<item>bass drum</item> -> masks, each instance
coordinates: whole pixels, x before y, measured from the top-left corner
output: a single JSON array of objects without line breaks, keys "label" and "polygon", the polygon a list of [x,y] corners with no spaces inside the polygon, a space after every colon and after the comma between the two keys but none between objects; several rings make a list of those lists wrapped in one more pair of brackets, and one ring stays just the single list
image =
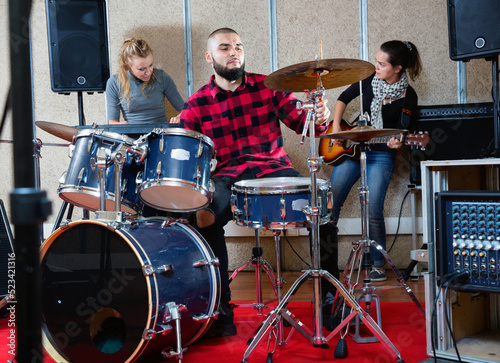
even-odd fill
[{"label": "bass drum", "polygon": [[44,346],[51,357],[59,362],[97,362],[120,363],[164,358],[165,353],[177,350],[177,338],[176,321],[171,319],[180,311],[181,339],[183,348],[198,340],[209,328],[216,314],[220,297],[220,279],[217,261],[205,240],[193,228],[174,219],[164,218],[145,218],[114,225],[111,221],[85,220],[72,222],[51,234],[41,247],[42,303]]}]

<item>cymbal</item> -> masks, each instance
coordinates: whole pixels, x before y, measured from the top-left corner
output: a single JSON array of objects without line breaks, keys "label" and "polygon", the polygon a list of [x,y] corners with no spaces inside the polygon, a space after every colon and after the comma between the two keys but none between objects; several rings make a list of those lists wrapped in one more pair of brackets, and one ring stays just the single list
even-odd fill
[{"label": "cymbal", "polygon": [[388,128],[380,129],[375,129],[369,126],[357,126],[350,130],[334,133],[322,135],[318,136],[321,138],[336,139],[350,140],[358,142],[368,141],[376,137],[379,137],[396,135],[407,132],[407,130],[399,129],[392,129]]},{"label": "cymbal", "polygon": [[352,84],[368,77],[375,71],[374,65],[366,61],[356,59],[340,58],[338,59],[324,59],[300,63],[282,68],[274,72],[267,76],[264,82],[265,86],[274,90],[288,92],[300,92],[317,88],[318,75],[320,75],[323,86],[326,89],[334,88]]},{"label": "cymbal", "polygon": [[35,124],[43,130],[51,134],[67,141],[73,142],[73,136],[76,136],[79,131],[78,128],[51,122],[43,121],[35,121]]}]

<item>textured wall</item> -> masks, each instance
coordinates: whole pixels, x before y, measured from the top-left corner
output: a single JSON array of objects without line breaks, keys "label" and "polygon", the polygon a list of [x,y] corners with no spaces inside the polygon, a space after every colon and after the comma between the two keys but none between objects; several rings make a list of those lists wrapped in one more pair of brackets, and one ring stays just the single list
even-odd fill
[{"label": "textured wall", "polygon": [[[412,83],[419,96],[420,104],[425,105],[456,103],[456,63],[449,59],[446,2],[431,0],[414,1],[388,0],[382,3],[370,1],[368,5],[368,25],[369,61],[373,60],[379,45],[384,41],[392,39],[410,40],[416,44],[421,53],[424,69],[421,78]],[[360,58],[358,1],[326,0],[311,2],[300,0],[277,0],[278,58],[280,68],[293,64],[313,60],[318,53],[321,39],[323,58]],[[182,96],[186,97],[183,27],[183,2],[179,0],[152,0],[140,2],[129,0],[109,0],[109,41],[112,73],[116,72],[117,52],[124,38],[135,35],[144,36],[155,50],[155,64],[168,72],[176,83]],[[195,91],[207,81],[212,72],[204,57],[206,38],[211,31],[222,26],[233,27],[239,32],[245,46],[247,70],[260,73],[270,73],[268,0],[191,0],[193,79]],[[33,90],[35,119],[70,125],[78,125],[77,94],[60,95],[51,91],[45,8],[45,0],[34,0],[32,12]],[[66,147],[46,145],[42,149],[40,164],[42,188],[46,190],[53,204],[53,212],[48,222],[54,222],[62,202],[56,193],[59,177],[69,166]],[[468,102],[491,102],[491,63],[481,59],[467,63]],[[398,162],[396,175],[391,184],[386,205],[386,216],[397,217],[402,199],[407,190],[409,167],[404,152]],[[298,170],[308,176],[307,161],[310,145],[299,146],[299,135],[285,129],[285,146]],[[12,144],[0,143],[0,150],[3,159],[0,186],[0,197],[8,204],[8,195],[12,188]],[[86,123],[105,123],[104,94],[83,95]],[[0,37],[0,47],[7,50],[9,46],[8,27],[8,2],[3,0],[0,4],[0,27],[4,35]],[[232,238],[230,248],[232,264],[236,265],[249,257],[249,248],[241,249],[236,244],[246,239]],[[357,193],[354,188],[341,217],[358,217],[360,208]],[[9,62],[3,65],[0,80],[0,104],[5,100],[10,79]],[[36,136],[46,144],[65,144],[61,140],[37,128]],[[400,266],[408,262],[408,237],[404,237],[397,248],[401,250]],[[344,88],[326,90],[326,96],[332,109],[339,94]],[[7,126],[1,135],[3,140],[11,140],[10,124],[14,121],[9,117]],[[293,237],[303,250],[307,252],[307,238]],[[332,168],[326,164],[318,176],[328,179]],[[297,268],[300,264],[290,257],[287,262],[288,268]],[[402,216],[410,216],[409,203],[405,203]],[[354,115],[357,111],[357,104],[348,109]],[[343,244],[342,250],[349,251],[349,244]],[[305,97],[302,93],[296,93],[299,98]],[[74,218],[81,217],[78,210]]]}]

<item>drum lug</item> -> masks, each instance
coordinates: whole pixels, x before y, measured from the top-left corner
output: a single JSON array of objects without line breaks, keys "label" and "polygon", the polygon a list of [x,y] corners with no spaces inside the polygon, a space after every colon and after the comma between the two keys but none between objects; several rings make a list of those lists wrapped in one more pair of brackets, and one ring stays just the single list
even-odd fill
[{"label": "drum lug", "polygon": [[67,171],[63,172],[63,173],[60,178],[59,181],[60,184],[65,184],[67,175]]},{"label": "drum lug", "polygon": [[237,196],[233,194],[231,196],[231,202],[232,210],[233,214],[238,216],[242,215],[242,212],[239,208],[238,210],[237,201]]},{"label": "drum lug", "polygon": [[60,229],[63,230],[67,229],[70,226],[68,225],[72,222],[69,220],[65,220],[60,223]]},{"label": "drum lug", "polygon": [[204,323],[218,315],[218,312],[210,315],[205,314],[193,315],[192,318],[195,321],[200,323]]},{"label": "drum lug", "polygon": [[155,268],[151,265],[144,265],[142,268],[144,276],[151,276],[151,275],[167,273],[172,271],[172,266],[170,265],[162,265],[156,268]]},{"label": "drum lug", "polygon": [[284,221],[286,218],[286,202],[284,198],[281,198],[280,201],[280,207],[281,217]]},{"label": "drum lug", "polygon": [[142,170],[138,172],[136,178],[136,183],[138,189],[141,183],[142,185],[143,179],[143,172]]},{"label": "drum lug", "polygon": [[202,176],[202,174],[200,166],[197,167],[196,176],[196,189],[199,190],[200,188],[200,180]]},{"label": "drum lug", "polygon": [[216,258],[209,260],[205,259],[197,261],[198,262],[193,263],[193,266],[196,268],[205,266],[210,265],[216,266],[220,266],[220,263],[218,258]]},{"label": "drum lug", "polygon": [[78,178],[78,185],[79,187],[82,181],[85,183],[87,181],[86,178],[86,169],[84,168],[82,168],[79,173]]},{"label": "drum lug", "polygon": [[177,220],[173,218],[169,218],[162,222],[161,229],[162,227],[162,229],[171,225],[172,223],[173,225],[176,221]]},{"label": "drum lug", "polygon": [[87,149],[88,154],[91,154],[91,148],[94,141],[94,132],[88,142]]},{"label": "drum lug", "polygon": [[157,326],[161,328],[161,330],[157,331],[153,329],[145,329],[143,333],[143,339],[146,340],[151,340],[157,336],[158,335],[165,335],[171,332],[173,328],[170,324],[158,324]]},{"label": "drum lug", "polygon": [[128,184],[128,180],[126,179],[125,179],[122,181],[121,190],[123,196],[127,191]]},{"label": "drum lug", "polygon": [[160,160],[157,165],[156,171],[157,177],[157,179],[160,179],[160,177],[162,170],[162,163]]},{"label": "drum lug", "polygon": [[75,146],[74,144],[70,144],[68,150],[68,155],[71,159],[73,157],[74,153]]},{"label": "drum lug", "polygon": [[195,157],[200,158],[203,153],[203,144],[201,140],[200,141],[198,147],[197,156]]},{"label": "drum lug", "polygon": [[211,159],[210,166],[210,172],[213,172],[215,169],[217,164],[217,160],[215,159]]}]

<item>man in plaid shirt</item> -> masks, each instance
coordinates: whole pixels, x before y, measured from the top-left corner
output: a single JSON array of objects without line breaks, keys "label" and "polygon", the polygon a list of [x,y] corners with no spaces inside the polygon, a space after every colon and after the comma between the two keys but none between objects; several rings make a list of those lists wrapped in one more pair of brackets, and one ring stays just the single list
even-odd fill
[{"label": "man in plaid shirt", "polygon": [[[231,202],[231,187],[236,181],[266,177],[301,177],[300,173],[293,168],[289,157],[283,147],[283,138],[280,127],[280,120],[287,126],[300,134],[303,130],[307,113],[298,111],[296,107],[298,100],[290,93],[271,90],[264,86],[264,75],[245,72],[244,50],[240,37],[233,29],[222,28],[215,31],[209,36],[205,55],[206,61],[212,65],[214,73],[209,82],[201,88],[188,99],[180,116],[180,122],[182,127],[204,134],[213,140],[217,155],[217,165],[212,177],[215,187],[213,202],[205,209],[196,212],[196,222],[200,232],[209,244],[220,262],[221,282],[221,301],[220,314],[208,333],[215,336],[228,336],[236,334],[231,305],[228,275],[228,259],[223,227],[232,219]],[[317,104],[316,119],[316,134],[323,134],[328,130],[330,112],[326,105],[327,99]]]}]

